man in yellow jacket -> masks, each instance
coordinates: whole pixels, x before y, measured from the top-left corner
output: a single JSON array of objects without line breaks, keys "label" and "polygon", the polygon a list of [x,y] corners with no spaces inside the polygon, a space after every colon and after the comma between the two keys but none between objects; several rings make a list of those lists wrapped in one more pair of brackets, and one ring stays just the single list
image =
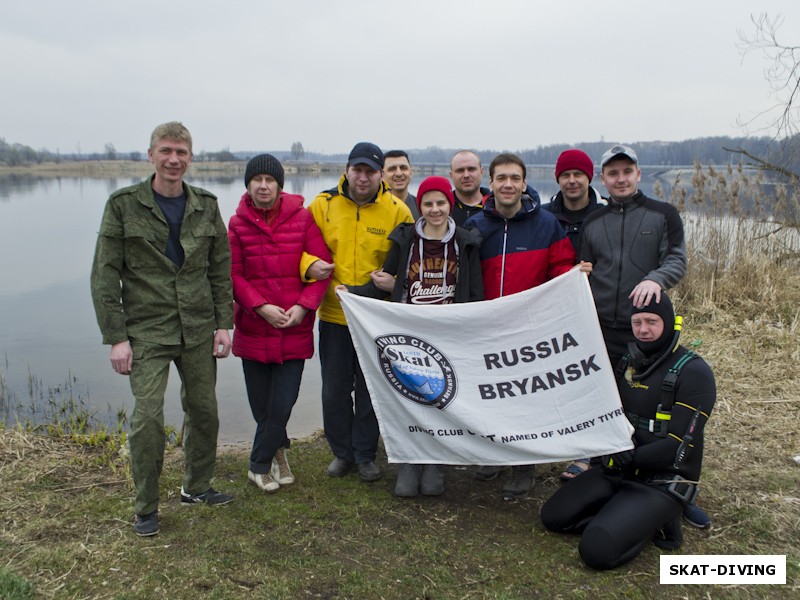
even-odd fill
[{"label": "man in yellow jacket", "polygon": [[331,253],[335,265],[328,290],[319,310],[319,352],[321,365],[323,420],[325,435],[335,457],[326,471],[330,477],[342,477],[357,466],[361,480],[366,482],[378,480],[383,475],[375,462],[379,432],[378,424],[342,309],[335,292],[336,285],[356,286],[370,282],[370,273],[381,268],[391,244],[387,236],[398,224],[413,221],[409,208],[394,196],[383,179],[384,155],[377,145],[366,142],[355,144],[348,158],[346,170],[337,187],[319,194],[309,207]]}]

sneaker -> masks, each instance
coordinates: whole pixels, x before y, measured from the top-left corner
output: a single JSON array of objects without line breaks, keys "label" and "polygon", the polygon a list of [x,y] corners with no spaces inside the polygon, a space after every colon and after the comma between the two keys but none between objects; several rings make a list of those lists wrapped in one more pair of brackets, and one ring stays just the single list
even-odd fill
[{"label": "sneaker", "polygon": [[379,468],[374,461],[370,461],[366,462],[358,463],[358,468],[360,479],[364,482],[371,482],[380,479],[383,475]]},{"label": "sneaker", "polygon": [[534,479],[535,469],[534,465],[522,465],[513,467],[511,475],[504,484],[501,490],[501,495],[504,500],[513,500],[523,498],[527,496],[534,483]]},{"label": "sneaker", "polygon": [[341,477],[347,474],[353,469],[354,463],[345,459],[337,457],[329,465],[326,471],[328,476],[333,477]]},{"label": "sneaker", "polygon": [[395,495],[399,497],[416,497],[419,491],[420,479],[420,473],[421,469],[420,465],[410,464],[402,464],[399,466],[395,490]]},{"label": "sneaker", "polygon": [[481,481],[487,481],[495,479],[506,467],[500,466],[481,466],[474,472],[474,478]]},{"label": "sneaker", "polygon": [[156,535],[159,531],[159,523],[158,512],[157,510],[145,515],[136,514],[133,525],[134,531],[139,537],[146,537]]},{"label": "sneaker", "polygon": [[420,492],[426,496],[438,496],[443,494],[445,489],[444,480],[444,465],[432,464],[428,464],[422,466],[422,475],[420,487]]},{"label": "sneaker", "polygon": [[684,508],[683,515],[683,519],[691,526],[701,529],[706,529],[710,527],[712,522],[710,518],[706,512],[694,503],[688,505]]},{"label": "sneaker", "polygon": [[280,487],[279,483],[274,479],[274,475],[271,473],[267,473],[261,474],[248,471],[248,479],[253,483],[261,490],[267,493],[275,493]]},{"label": "sneaker", "polygon": [[285,448],[279,448],[273,458],[271,472],[272,477],[279,485],[290,485],[295,483],[296,479],[291,470],[288,461],[287,452]]},{"label": "sneaker", "polygon": [[219,492],[211,488],[200,494],[189,494],[181,487],[181,501],[182,505],[202,504],[215,505],[226,505],[233,501],[233,496]]}]

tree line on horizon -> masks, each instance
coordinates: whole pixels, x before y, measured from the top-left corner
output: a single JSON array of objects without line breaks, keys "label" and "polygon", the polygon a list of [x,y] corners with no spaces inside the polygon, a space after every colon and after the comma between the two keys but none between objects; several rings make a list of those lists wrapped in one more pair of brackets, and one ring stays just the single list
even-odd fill
[{"label": "tree line on horizon", "polygon": [[[740,161],[742,149],[750,155],[783,165],[794,172],[800,172],[800,133],[779,142],[769,136],[754,137],[735,137],[725,136],[703,137],[679,141],[625,142],[635,149],[642,165],[663,166],[687,166],[698,162],[705,165],[724,165]],[[63,153],[46,149],[36,150],[29,146],[18,143],[9,143],[0,137],[0,165],[21,166],[51,162],[55,163],[94,160],[146,160],[146,154],[138,151],[118,152],[112,143],[106,144],[103,152],[89,153]],[[614,143],[603,141],[574,144],[551,144],[515,151],[527,164],[554,165],[561,151],[577,146],[586,152],[598,163],[600,156]],[[305,150],[301,142],[293,142],[290,150],[269,151],[285,161],[346,163],[347,153],[327,154]],[[413,164],[448,164],[453,154],[462,148],[443,148],[436,145],[420,149],[406,149]],[[261,151],[231,151],[228,147],[216,152],[202,151],[194,156],[196,162],[228,162],[245,161]],[[472,148],[487,165],[493,156],[504,150]]]}]

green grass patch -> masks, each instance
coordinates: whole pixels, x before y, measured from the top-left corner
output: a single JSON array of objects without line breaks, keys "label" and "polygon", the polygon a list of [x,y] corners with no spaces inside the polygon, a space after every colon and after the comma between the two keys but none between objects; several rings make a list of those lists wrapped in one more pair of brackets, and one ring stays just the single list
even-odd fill
[{"label": "green grass patch", "polygon": [[34,587],[32,583],[14,574],[4,567],[0,566],[0,597],[4,600],[26,600],[34,598]]}]

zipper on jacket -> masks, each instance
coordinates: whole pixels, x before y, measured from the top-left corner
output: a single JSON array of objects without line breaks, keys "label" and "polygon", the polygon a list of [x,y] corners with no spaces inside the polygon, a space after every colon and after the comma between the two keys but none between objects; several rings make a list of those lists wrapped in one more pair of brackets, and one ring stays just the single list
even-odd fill
[{"label": "zipper on jacket", "polygon": [[620,202],[620,208],[619,212],[622,216],[620,239],[620,258],[618,268],[616,291],[615,309],[613,322],[612,326],[616,326],[618,315],[618,310],[620,303],[619,298],[621,283],[623,263],[622,259],[624,250],[624,233],[625,217],[624,204]]},{"label": "zipper on jacket", "polygon": [[504,219],[504,230],[502,250],[501,270],[500,285],[500,292],[499,297],[504,297],[504,285],[505,265],[506,259],[507,239],[508,223],[508,219]]}]

